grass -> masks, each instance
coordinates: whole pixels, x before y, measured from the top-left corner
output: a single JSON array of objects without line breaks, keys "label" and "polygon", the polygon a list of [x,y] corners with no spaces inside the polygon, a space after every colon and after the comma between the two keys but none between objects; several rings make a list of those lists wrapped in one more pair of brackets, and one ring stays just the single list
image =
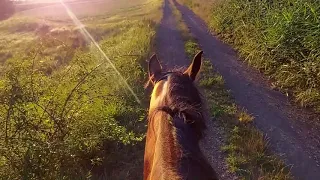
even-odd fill
[{"label": "grass", "polygon": [[239,178],[244,179],[292,179],[290,172],[290,168],[285,165],[283,161],[273,154],[268,149],[268,140],[261,132],[256,129],[252,123],[254,121],[254,117],[241,108],[236,105],[229,93],[225,88],[223,79],[219,74],[215,73],[214,69],[210,62],[206,60],[202,72],[203,76],[200,80],[200,87],[204,90],[204,94],[208,102],[211,116],[218,120],[224,132],[226,132],[226,145],[221,149],[227,153],[226,161],[231,172],[235,172]]},{"label": "grass", "polygon": [[191,9],[204,20],[207,22],[209,21],[211,17],[210,14],[212,11],[212,7],[213,3],[221,2],[221,0],[176,0],[180,3],[185,5]]},{"label": "grass", "polygon": [[146,113],[146,98],[143,86],[146,74],[144,64],[151,51],[157,23],[161,17],[161,1],[155,0],[127,3],[124,8],[113,15],[89,16],[80,19],[138,96],[142,100],[142,104],[138,104],[119,77],[94,46],[84,38],[78,28],[69,20],[29,18],[18,16],[0,22],[0,34],[2,43],[0,69],[0,177],[6,179],[141,179],[144,147],[143,142],[145,127],[144,117]]},{"label": "grass", "polygon": [[[217,120],[226,135],[226,144],[222,147],[222,151],[226,152],[226,160],[230,171],[236,173],[240,179],[275,179],[282,180],[293,179],[290,173],[290,168],[285,165],[278,157],[272,154],[268,149],[268,139],[259,131],[253,126],[254,117],[241,108],[236,105],[229,93],[224,86],[224,81],[221,75],[215,72],[214,68],[209,60],[205,60],[202,69],[201,76],[199,80],[199,85],[203,91],[204,96],[207,102],[211,117]],[[186,54],[191,59],[200,49],[196,41],[192,36],[189,31],[183,23],[180,12],[171,4],[173,7],[174,13],[179,24],[178,26],[184,37]]]},{"label": "grass", "polygon": [[[124,10],[128,10],[132,7],[139,6],[145,2],[145,0],[137,0],[129,2],[125,0],[113,1],[115,0],[96,0],[89,3],[77,2],[64,2],[78,18],[81,18],[97,16],[105,16],[110,15],[112,16],[120,11]],[[63,6],[58,2],[47,4],[39,3],[35,4],[17,5],[16,9],[18,10],[17,15],[21,16],[25,16],[37,18],[44,18],[53,20],[54,19],[65,20],[69,20],[69,17]]]},{"label": "grass", "polygon": [[305,1],[301,0],[283,0],[275,2],[263,1],[238,1],[234,0],[209,2],[211,5],[202,3],[201,0],[185,0],[181,2],[186,4],[198,14],[205,19],[212,30],[228,43],[232,44],[247,63],[264,73],[273,81],[273,87],[277,88],[289,96],[298,104],[303,107],[311,108],[318,113],[320,112],[320,77],[319,72],[320,66],[319,62],[320,54],[319,44],[320,32],[319,22],[320,12],[320,6],[317,1],[309,0]]}]

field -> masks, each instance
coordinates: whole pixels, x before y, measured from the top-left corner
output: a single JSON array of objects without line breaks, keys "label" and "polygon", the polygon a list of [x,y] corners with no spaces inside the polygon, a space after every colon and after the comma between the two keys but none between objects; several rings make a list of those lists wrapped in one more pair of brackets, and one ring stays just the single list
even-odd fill
[{"label": "field", "polygon": [[320,8],[318,1],[310,0],[283,0],[275,2],[263,1],[238,1],[234,0],[222,1],[182,0],[182,2],[191,8],[207,22],[213,32],[220,36],[223,40],[231,44],[237,49],[244,60],[250,65],[258,69],[269,77],[272,81],[272,87],[280,90],[299,105],[305,107],[312,109],[316,112],[320,113],[320,75],[319,58],[320,51],[319,46],[320,30],[319,26]]},{"label": "field", "polygon": [[[100,15],[105,16],[109,14],[114,15],[118,11],[124,12],[124,9],[129,9],[139,5],[145,1],[143,0],[139,0],[127,2],[128,1],[104,0],[95,0],[91,1],[83,0],[79,0],[77,1],[73,1],[65,3],[70,9],[78,18],[82,18],[87,16],[91,16],[91,17]],[[70,18],[64,7],[61,3],[57,2],[55,3],[51,3],[47,5],[45,4],[41,4],[42,7],[33,8],[32,4],[30,5],[21,5],[17,7],[20,9],[26,9],[17,13],[22,16],[27,16],[40,18],[51,19],[57,19],[61,20],[66,19],[70,19]]]},{"label": "field", "polygon": [[161,17],[161,2],[156,0],[118,1],[107,0],[89,3],[71,4],[66,4],[79,20],[70,17],[62,5],[52,5],[19,12],[14,16],[6,20],[0,22],[0,124],[0,177],[6,179],[88,179],[92,178],[115,179],[138,179],[142,177],[143,147],[143,140],[145,131],[146,97],[143,86],[145,79],[145,62],[151,50],[156,26]]}]

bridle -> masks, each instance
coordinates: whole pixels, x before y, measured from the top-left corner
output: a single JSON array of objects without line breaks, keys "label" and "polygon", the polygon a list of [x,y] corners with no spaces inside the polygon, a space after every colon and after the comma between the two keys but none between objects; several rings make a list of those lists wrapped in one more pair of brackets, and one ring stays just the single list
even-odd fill
[{"label": "bridle", "polygon": [[[164,107],[158,107],[157,110],[162,111],[166,113],[172,117],[170,118],[180,117],[178,118],[183,118],[185,120],[186,118],[184,114],[180,111],[173,109],[171,109],[171,108],[167,106],[162,106]],[[166,80],[167,80],[170,75],[174,74],[174,72],[165,72],[167,73],[163,73],[165,74],[161,76],[162,77],[158,79],[155,81],[155,85],[156,84],[161,81]]]},{"label": "bridle", "polygon": [[[165,113],[170,116],[170,117],[172,121],[170,122],[174,124],[177,123],[182,122],[185,124],[191,125],[191,126],[195,127],[199,126],[196,124],[196,120],[198,119],[202,119],[203,117],[202,113],[198,112],[199,113],[192,113],[188,111],[184,110],[180,111],[182,110],[166,105],[164,106],[158,107],[154,109],[155,112],[160,111],[164,112]],[[168,77],[173,74],[178,73],[176,72],[167,72],[162,74],[161,78],[160,78],[155,81],[155,85],[156,84],[161,81],[166,80],[168,80]],[[198,138],[201,138],[202,135],[197,135]]]},{"label": "bridle", "polygon": [[174,73],[175,72],[166,72],[163,76],[162,75],[160,79],[159,77],[159,79],[155,81],[155,85],[156,84],[161,81],[163,80],[167,80],[170,75]]}]

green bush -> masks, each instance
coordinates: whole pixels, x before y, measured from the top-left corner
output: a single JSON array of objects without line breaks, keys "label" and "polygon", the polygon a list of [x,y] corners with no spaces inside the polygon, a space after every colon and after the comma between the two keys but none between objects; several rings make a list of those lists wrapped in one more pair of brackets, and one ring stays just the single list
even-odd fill
[{"label": "green bush", "polygon": [[[83,35],[81,30],[75,27],[71,21],[54,21],[47,19],[40,21],[36,18],[27,18],[19,16],[0,22],[1,45],[0,54],[0,78],[0,179],[141,179],[143,171],[144,135],[146,131],[145,120],[146,111],[145,107],[146,99],[143,86],[146,75],[143,66],[152,46],[157,21],[161,16],[161,1],[155,0],[148,0],[131,7],[130,13],[124,8],[113,14],[85,18],[80,20],[109,58],[142,103],[138,103],[123,80],[96,46]],[[138,19],[134,14],[140,15]]]},{"label": "green bush", "polygon": [[[54,179],[58,178],[65,179],[72,179],[72,177],[85,177],[89,172],[87,168],[101,164],[106,155],[116,150],[115,148],[109,148],[116,142],[123,144],[131,144],[140,140],[143,136],[135,133],[132,127],[119,124],[124,115],[130,116],[132,121],[136,122],[143,115],[144,110],[130,103],[130,99],[124,99],[123,94],[114,92],[116,88],[121,89],[118,84],[111,84],[115,77],[105,74],[112,69],[92,67],[91,54],[81,54],[81,59],[74,58],[73,67],[49,77],[42,72],[33,68],[32,59],[11,59],[0,83],[1,88],[0,97],[1,106],[0,110],[2,127],[1,132],[1,146],[0,150],[1,158],[1,176],[7,179],[17,178],[38,179]],[[6,174],[10,172],[15,174]]]},{"label": "green bush", "polygon": [[[99,54],[97,49],[92,46],[87,48],[65,49],[66,53],[72,51],[72,57],[62,57],[69,59],[65,63],[54,69],[51,73],[47,73],[46,62],[56,62],[52,58],[54,54],[46,54],[48,39],[39,39],[41,46],[34,46],[34,51],[25,55],[16,55],[6,60],[3,70],[0,74],[0,135],[0,177],[6,179],[75,179],[83,179],[102,174],[113,179],[122,179],[126,177],[135,178],[141,177],[143,160],[143,149],[141,142],[144,137],[145,127],[145,122],[141,122],[146,112],[143,106],[137,103],[117,74],[107,61]],[[129,22],[123,22],[126,26],[117,34],[103,39],[100,43],[102,48],[109,56],[120,72],[140,98],[144,97],[143,81],[146,74],[141,65],[149,52],[152,39],[155,33],[150,21],[142,20],[133,20]]]},{"label": "green bush", "polygon": [[212,7],[212,13],[209,22],[211,28],[228,42],[234,44],[241,55],[248,63],[264,72],[274,80],[274,85],[278,87],[283,91],[294,96],[296,100],[303,106],[312,107],[318,112],[320,112],[320,18],[320,3],[316,0],[281,0],[277,1],[263,0],[229,0],[227,1],[222,1]]}]

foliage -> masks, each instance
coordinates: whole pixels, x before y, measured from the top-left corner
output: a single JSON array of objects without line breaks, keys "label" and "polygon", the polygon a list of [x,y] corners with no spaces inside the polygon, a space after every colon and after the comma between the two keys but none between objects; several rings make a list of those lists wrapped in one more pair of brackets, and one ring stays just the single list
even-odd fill
[{"label": "foliage", "polygon": [[194,12],[204,20],[207,22],[209,21],[211,17],[210,15],[212,10],[212,6],[213,4],[224,0],[175,0],[182,4],[188,7],[194,11],[192,12]]},{"label": "foliage", "polygon": [[[83,36],[79,29],[71,27],[68,21],[63,29],[59,23],[49,23],[44,25],[38,22],[26,32],[16,31],[23,24],[34,24],[34,21],[21,23],[11,22],[16,19],[10,19],[0,24],[0,35],[16,40],[13,36],[30,35],[30,40],[23,43],[19,41],[9,45],[16,50],[1,63],[0,87],[0,178],[8,179],[97,179],[98,177],[116,179],[137,179],[142,176],[143,146],[140,142],[144,139],[145,125],[144,118],[146,111],[142,104],[138,104],[119,76],[105,58],[98,53],[98,49]],[[92,21],[84,20],[90,32],[98,40],[102,50],[107,54],[128,84],[143,102],[144,93],[143,84],[145,73],[142,63],[148,55],[155,32],[155,24],[152,19],[128,19],[127,15],[118,16],[119,20],[113,17],[97,17]],[[150,5],[142,4],[132,9],[132,13],[141,12]],[[158,8],[158,1],[152,1],[153,8]],[[10,52],[4,48],[2,52]]]}]

